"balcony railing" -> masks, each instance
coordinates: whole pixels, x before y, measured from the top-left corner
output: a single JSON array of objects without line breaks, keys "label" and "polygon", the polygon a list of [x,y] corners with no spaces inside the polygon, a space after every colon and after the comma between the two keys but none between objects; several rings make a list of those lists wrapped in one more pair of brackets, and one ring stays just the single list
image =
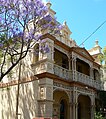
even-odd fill
[{"label": "balcony railing", "polygon": [[67,69],[60,67],[62,66],[56,65],[54,63],[54,74],[58,76],[67,80],[70,80],[71,76],[72,78],[72,73]]},{"label": "balcony railing", "polygon": [[72,81],[79,82],[89,86],[93,87],[97,89],[102,89],[103,84],[102,83],[100,80],[95,80],[89,76],[86,75],[77,71],[70,71],[64,68],[62,68],[62,67],[55,64],[54,65],[54,74],[58,76],[67,80]]},{"label": "balcony railing", "polygon": [[56,75],[60,77],[61,78],[65,79],[66,80],[78,82],[86,85],[89,86],[93,87],[99,90],[103,89],[103,83],[99,80],[95,80],[91,77],[77,71],[71,71],[60,66],[47,61],[48,60],[43,60],[33,65],[33,71],[35,75],[38,74],[45,72],[48,72]]}]

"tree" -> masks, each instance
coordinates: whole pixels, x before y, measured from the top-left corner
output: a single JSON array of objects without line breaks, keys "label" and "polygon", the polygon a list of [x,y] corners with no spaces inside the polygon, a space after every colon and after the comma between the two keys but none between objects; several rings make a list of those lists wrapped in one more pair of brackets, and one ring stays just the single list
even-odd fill
[{"label": "tree", "polygon": [[106,66],[106,45],[103,49],[103,53],[98,56],[99,59],[101,64],[104,62],[104,66]]},{"label": "tree", "polygon": [[105,119],[100,112],[96,112],[98,113],[95,113],[95,119]]},{"label": "tree", "polygon": [[[41,0],[0,0],[0,81],[19,63],[27,54],[30,48],[37,43],[41,42],[42,30],[49,28],[50,33],[59,33],[59,29],[61,29],[62,28],[60,24],[53,18],[52,18],[48,12],[48,8],[43,4]],[[47,51],[47,46],[43,46],[40,50]],[[6,67],[8,63],[10,64],[8,65],[10,66]]]}]

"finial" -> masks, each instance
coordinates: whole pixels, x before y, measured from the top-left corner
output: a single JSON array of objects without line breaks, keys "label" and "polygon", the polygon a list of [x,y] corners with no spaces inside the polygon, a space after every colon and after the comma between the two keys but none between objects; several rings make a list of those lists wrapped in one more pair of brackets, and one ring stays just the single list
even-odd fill
[{"label": "finial", "polygon": [[67,23],[68,22],[64,21],[63,25],[67,25]]},{"label": "finial", "polygon": [[95,41],[95,46],[98,46],[98,40]]},{"label": "finial", "polygon": [[52,4],[51,4],[50,0],[49,0],[46,5],[47,5],[48,8],[50,8]]}]

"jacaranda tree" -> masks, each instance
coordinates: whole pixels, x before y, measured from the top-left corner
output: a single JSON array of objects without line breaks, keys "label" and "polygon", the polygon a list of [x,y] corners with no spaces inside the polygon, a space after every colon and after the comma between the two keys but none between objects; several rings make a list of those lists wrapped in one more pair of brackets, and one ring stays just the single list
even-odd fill
[{"label": "jacaranda tree", "polygon": [[[48,12],[48,8],[45,6],[41,0],[0,0],[0,81],[21,61],[27,54],[30,48],[34,45],[41,40],[41,35],[42,37],[41,31],[46,29],[49,28],[49,31],[55,33],[59,33],[59,29],[61,28],[60,24],[56,22],[56,20],[50,16]],[[45,46],[44,45],[43,50],[47,50],[47,47]],[[9,65],[7,69],[6,66],[8,63],[9,61]]]}]

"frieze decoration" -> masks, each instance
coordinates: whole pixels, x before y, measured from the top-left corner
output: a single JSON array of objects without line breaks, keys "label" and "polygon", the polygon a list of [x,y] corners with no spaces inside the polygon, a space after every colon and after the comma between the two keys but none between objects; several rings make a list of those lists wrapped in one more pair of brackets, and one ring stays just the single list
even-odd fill
[{"label": "frieze decoration", "polygon": [[73,87],[64,85],[60,83],[54,82],[53,84],[54,88],[53,86],[54,91],[56,88],[60,88],[72,91],[76,91],[78,95],[80,94],[91,95],[95,95],[95,93],[94,92],[87,89],[87,87],[83,88],[84,87]]},{"label": "frieze decoration", "polygon": [[72,56],[80,59],[85,62],[89,64],[89,66],[93,66],[93,64],[88,60],[82,57],[76,53],[73,53]]},{"label": "frieze decoration", "polygon": [[67,90],[72,90],[72,87],[64,85],[63,84],[54,82],[53,85],[54,86],[53,89],[54,90],[57,88],[61,88]]},{"label": "frieze decoration", "polygon": [[77,93],[78,95],[82,94],[92,96],[96,95],[95,94],[94,92],[87,89],[87,87],[85,87],[85,89],[82,87],[76,87],[76,91],[79,93]]},{"label": "frieze decoration", "polygon": [[[85,96],[89,96],[90,99],[91,101],[91,103],[92,105],[95,105],[95,96],[96,95],[95,92],[89,90],[88,89],[85,89],[83,87],[73,87],[73,93],[74,93],[74,95],[76,97],[74,100],[75,101],[76,98],[76,103],[78,100],[79,95],[85,95]],[[76,92],[76,93],[75,93]],[[76,95],[75,95],[76,94]]]},{"label": "frieze decoration", "polygon": [[53,87],[53,91],[58,90],[64,90],[68,96],[69,100],[71,100],[70,93],[70,92],[72,89],[72,87],[68,86],[58,83],[54,82],[53,85],[54,83]]},{"label": "frieze decoration", "polygon": [[[95,97],[95,94],[96,96],[95,92],[89,90],[85,87],[86,88],[82,87],[73,86],[75,87],[73,87],[64,85],[60,83],[54,82],[54,83],[53,87],[54,85],[53,89],[55,91],[57,89],[64,90],[67,94],[71,102],[72,102],[73,98],[74,100],[74,101],[76,104],[79,96],[80,95],[82,95],[89,96],[89,97],[91,100],[92,105],[96,104],[95,103],[95,99],[94,101]],[[72,95],[74,94],[74,98]],[[73,94],[72,93],[73,91]]]},{"label": "frieze decoration", "polygon": [[44,87],[40,87],[40,99],[45,99],[45,91]]}]

